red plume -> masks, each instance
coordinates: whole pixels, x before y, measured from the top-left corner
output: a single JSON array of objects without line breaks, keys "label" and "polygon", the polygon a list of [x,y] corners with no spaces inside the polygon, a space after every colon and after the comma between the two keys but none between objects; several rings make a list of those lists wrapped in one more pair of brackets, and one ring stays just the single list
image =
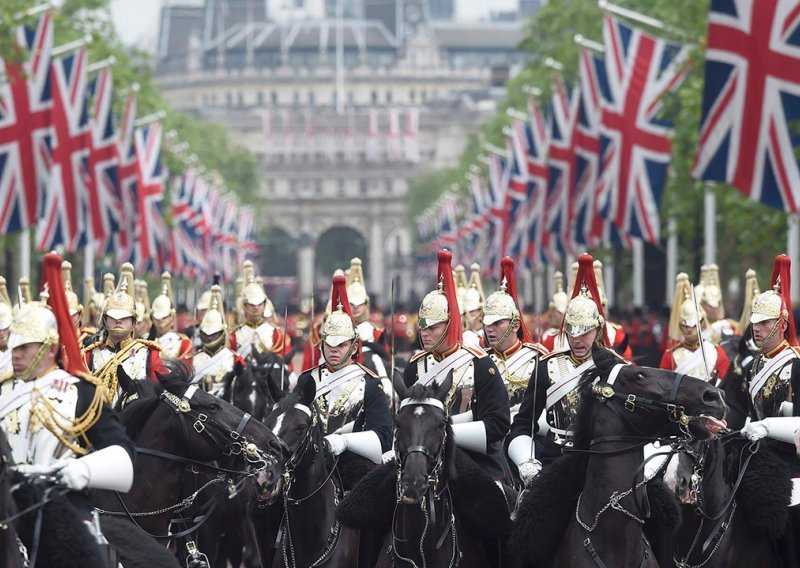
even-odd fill
[{"label": "red plume", "polygon": [[[585,284],[591,298],[596,305],[600,316],[605,317],[596,280],[593,266],[594,258],[585,252],[578,257],[578,269],[573,290],[570,299],[575,298],[580,292],[584,284]],[[602,325],[602,345],[609,346],[605,325]],[[562,318],[561,331],[563,334],[564,321]]]},{"label": "red plume", "polygon": [[57,323],[63,367],[70,374],[87,371],[79,347],[75,329],[74,329],[69,311],[61,270],[62,259],[57,253],[47,253],[44,257],[41,291],[47,288],[48,297],[48,304],[53,312]]},{"label": "red plume", "polygon": [[[346,289],[346,276],[339,274],[334,276],[332,281],[331,304],[332,311],[338,310],[340,305],[343,312],[350,316],[355,330],[356,324],[353,318],[351,309]],[[356,336],[357,347],[353,355],[353,359],[360,364],[363,360],[361,340]]]},{"label": "red plume", "polygon": [[771,286],[775,286],[779,280],[780,293],[782,300],[782,307],[786,309],[788,313],[788,331],[789,335],[788,340],[791,345],[796,345],[796,334],[793,314],[791,294],[791,260],[786,254],[780,254],[775,259],[771,282]]},{"label": "red plume", "polygon": [[506,282],[506,291],[513,299],[517,309],[520,314],[520,327],[517,332],[518,338],[525,343],[530,343],[532,340],[530,333],[526,327],[518,299],[515,277],[515,264],[512,258],[506,256],[501,261],[501,268],[500,281],[502,282],[504,278]]},{"label": "red plume", "polygon": [[450,323],[446,340],[448,347],[462,342],[462,323],[456,295],[451,263],[452,259],[452,255],[450,251],[443,249],[438,252],[438,267],[437,282],[443,282],[443,291],[447,299]]}]

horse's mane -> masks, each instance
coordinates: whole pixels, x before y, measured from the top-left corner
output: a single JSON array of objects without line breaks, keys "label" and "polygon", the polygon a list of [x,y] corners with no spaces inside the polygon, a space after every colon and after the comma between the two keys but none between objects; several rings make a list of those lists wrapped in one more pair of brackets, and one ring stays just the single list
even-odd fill
[{"label": "horse's mane", "polygon": [[193,375],[192,369],[188,363],[182,360],[168,360],[163,362],[163,365],[157,370],[156,375],[161,386],[168,391],[174,394],[183,394]]},{"label": "horse's mane", "polygon": [[408,398],[414,401],[421,401],[432,396],[433,397],[432,388],[418,383],[413,385],[410,389],[408,393]]}]

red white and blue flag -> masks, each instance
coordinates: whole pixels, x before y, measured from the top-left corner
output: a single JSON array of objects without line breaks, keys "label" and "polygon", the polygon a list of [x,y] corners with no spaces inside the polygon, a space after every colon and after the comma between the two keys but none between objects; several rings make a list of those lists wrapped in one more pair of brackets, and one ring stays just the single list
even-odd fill
[{"label": "red white and blue flag", "polygon": [[528,173],[534,192],[529,206],[527,223],[528,229],[526,259],[526,267],[529,271],[538,272],[546,261],[544,249],[544,231],[547,215],[545,204],[550,173],[548,165],[548,156],[550,140],[547,125],[538,103],[532,95],[528,97],[528,123],[520,126],[525,146],[524,150],[527,154]]},{"label": "red white and blue flag", "polygon": [[115,238],[115,244],[117,251],[117,262],[122,263],[127,261],[135,262],[135,247],[136,223],[138,214],[137,195],[137,187],[138,166],[134,133],[137,108],[137,101],[134,95],[129,95],[126,99],[121,117],[117,143],[118,167],[118,178],[122,216],[120,226]]},{"label": "red white and blue flag", "polygon": [[52,164],[49,182],[44,201],[44,207],[37,229],[37,245],[40,250],[49,250],[58,245],[63,245],[66,251],[71,252],[76,249],[84,234],[85,218],[79,206],[81,197],[88,194],[89,176],[87,161],[91,142],[90,137],[87,91],[87,54],[85,49],[80,49],[75,52],[53,60],[52,67],[53,104],[52,115],[53,132],[52,149]]},{"label": "red white and blue flag", "polygon": [[26,61],[22,64],[0,61],[0,86],[0,233],[4,234],[32,226],[36,223],[42,196],[47,186],[50,168],[50,148],[52,97],[50,69],[53,34],[52,18],[48,13],[39,18],[35,28],[20,27],[18,35],[18,43],[26,52]]},{"label": "red white and blue flag", "polygon": [[730,1],[712,0],[709,17],[704,90],[699,143],[693,174],[700,179],[731,183],[750,199],[793,213],[800,211],[800,130],[795,126],[800,120],[800,3],[796,0],[746,0]]},{"label": "red white and blue flag", "polygon": [[600,151],[601,159],[599,183],[602,191],[603,215],[611,220],[621,233],[656,244],[660,237],[659,206],[665,185],[668,165],[670,161],[672,125],[659,117],[665,94],[676,89],[684,78],[688,51],[685,47],[672,44],[628,26],[610,16],[605,16],[603,24],[605,51],[605,77],[600,82],[602,101]]},{"label": "red white and blue flag", "polygon": [[161,210],[161,203],[163,199],[163,182],[161,158],[162,130],[160,123],[156,121],[135,130],[134,136],[137,165],[136,191],[138,216],[137,231],[137,265],[141,265],[143,271],[148,270],[159,264],[159,242],[164,242],[167,236],[163,232],[163,220]]}]

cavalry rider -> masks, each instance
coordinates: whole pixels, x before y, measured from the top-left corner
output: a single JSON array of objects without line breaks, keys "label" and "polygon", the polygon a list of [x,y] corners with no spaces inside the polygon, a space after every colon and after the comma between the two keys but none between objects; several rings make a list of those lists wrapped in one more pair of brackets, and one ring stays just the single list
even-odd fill
[{"label": "cavalry rider", "polygon": [[700,304],[707,316],[711,341],[718,345],[727,338],[740,334],[737,323],[733,320],[725,318],[725,311],[721,288],[719,282],[719,268],[717,264],[709,264],[706,271],[706,280],[703,284],[699,298]]},{"label": "cavalry rider", "polygon": [[6,284],[5,277],[0,277],[0,376],[4,375],[12,370],[12,351],[9,347],[10,326],[12,321],[13,316],[11,304]]},{"label": "cavalry rider", "polygon": [[48,295],[49,306],[41,301],[29,303],[20,309],[11,325],[10,345],[13,350],[13,371],[0,377],[0,426],[7,436],[15,469],[32,474],[55,474],[71,491],[68,498],[85,522],[90,520],[92,508],[85,489],[103,489],[127,492],[132,485],[135,450],[118,419],[105,400],[105,390],[92,376],[80,371],[84,368],[68,309],[60,272],[62,258],[51,252],[44,259],[42,300]]},{"label": "cavalry rider", "polygon": [[486,300],[483,307],[483,318],[484,330],[489,356],[498,368],[507,390],[512,418],[517,413],[530,379],[538,367],[540,356],[547,353],[543,346],[533,343],[529,332],[522,317],[517,296],[514,268],[514,261],[506,256],[501,262],[500,286],[498,291],[491,294]]},{"label": "cavalry rider", "polygon": [[125,263],[122,267],[118,286],[115,292],[106,299],[101,318],[103,329],[99,340],[83,349],[86,364],[92,374],[99,378],[106,391],[107,400],[113,404],[120,395],[119,373],[131,380],[149,380],[157,381],[156,373],[163,365],[159,355],[160,348],[154,342],[134,337],[135,313],[135,302],[129,291],[134,287],[133,264]]},{"label": "cavalry rider", "polygon": [[187,335],[175,331],[176,317],[176,312],[173,300],[171,281],[171,276],[169,272],[164,272],[161,277],[162,281],[162,293],[154,299],[151,305],[151,319],[155,332],[155,341],[161,349],[160,354],[162,360],[183,360],[191,365],[191,359],[193,352],[191,341]]},{"label": "cavalry rider", "polygon": [[154,337],[153,328],[151,317],[151,309],[147,282],[138,278],[134,282],[134,289],[135,313],[136,317],[135,326],[135,336],[142,339],[151,339]]},{"label": "cavalry rider", "polygon": [[550,352],[568,347],[563,340],[563,335],[561,332],[561,326],[564,316],[569,298],[564,290],[563,277],[563,273],[557,270],[554,274],[554,292],[548,306],[547,319],[548,328],[542,333],[541,344]]},{"label": "cavalry rider", "polygon": [[244,359],[226,346],[226,332],[227,328],[223,306],[223,301],[221,287],[215,283],[210,290],[210,304],[196,330],[201,342],[201,347],[193,357],[194,378],[193,382],[202,385],[205,390],[217,396],[221,396],[225,387],[223,379],[229,373],[234,370],[237,376],[244,369],[245,363]]},{"label": "cavalry rider", "polygon": [[471,274],[468,282],[463,265],[457,265],[454,274],[458,302],[463,324],[462,341],[464,345],[476,348],[481,348],[485,337],[480,333],[483,327],[482,316],[484,301],[482,285],[479,272],[481,267],[475,262],[471,267]]},{"label": "cavalry rider", "polygon": [[[105,298],[103,293],[96,290],[93,276],[87,276],[85,280],[85,287],[83,304],[84,308],[81,324],[87,338],[97,333],[98,329],[99,318]],[[83,340],[79,343],[83,346]]]},{"label": "cavalry rider", "polygon": [[[592,347],[604,348],[616,355],[621,363],[626,361],[608,348],[601,302],[594,275],[592,256],[583,253],[578,260],[579,265],[571,298],[567,304],[562,326],[566,339],[567,347],[542,357],[536,372],[536,379],[530,381],[519,411],[515,417],[508,440],[507,454],[518,470],[520,478],[526,486],[540,472],[542,465],[548,463],[560,455],[562,447],[572,445],[570,428],[578,409],[577,385],[583,372],[593,367]],[[539,430],[538,419],[545,409],[549,428],[543,444],[537,435],[535,446],[532,436]]]},{"label": "cavalry rider", "polygon": [[456,445],[461,448],[488,474],[497,480],[505,478],[500,444],[510,427],[510,419],[508,397],[501,375],[491,358],[484,351],[462,345],[462,328],[452,274],[451,264],[452,254],[442,249],[438,254],[438,288],[426,295],[420,306],[418,323],[420,340],[423,351],[412,356],[404,371],[404,383],[409,387],[417,383],[428,385],[434,382],[442,383],[453,370],[453,387],[445,402],[451,416]]},{"label": "cavalry rider", "polygon": [[[193,326],[191,328],[186,330],[186,334],[191,338],[193,349],[196,353],[201,349],[201,340],[198,329],[207,311],[210,307],[211,299],[211,290],[206,290],[200,295],[195,304],[195,318]],[[215,274],[212,286],[215,285],[219,285],[219,275]]]},{"label": "cavalry rider", "polygon": [[[312,312],[312,319],[307,341],[304,347],[302,371],[306,371],[317,366],[322,362],[320,330],[325,319],[331,312],[331,299],[333,291],[331,290],[325,309],[319,319],[314,321]],[[341,275],[344,276],[345,272],[340,269],[335,269],[333,276]]]},{"label": "cavalry rider", "polygon": [[61,270],[68,307],[71,320],[80,344],[93,333],[92,329],[84,330],[81,325],[84,307],[80,303],[77,295],[73,290],[71,282],[71,270],[72,266],[70,262],[66,260],[62,262]]},{"label": "cavalry rider", "polygon": [[751,421],[742,431],[752,440],[767,437],[785,442],[787,446],[781,448],[786,455],[793,477],[800,477],[800,461],[793,446],[797,445],[800,454],[800,441],[797,436],[800,425],[800,350],[796,345],[795,331],[790,292],[790,258],[780,254],[775,261],[772,280],[772,288],[758,295],[752,303],[750,319],[754,341],[759,351],[752,362],[745,367],[745,383],[749,393]]},{"label": "cavalry rider", "polygon": [[[274,309],[262,285],[258,284],[255,278],[253,265],[252,261],[248,260],[244,263],[244,285],[241,297],[244,322],[229,335],[229,347],[247,361],[255,351],[260,352],[273,351],[284,357],[291,349],[290,341],[281,330],[267,320],[274,315]],[[264,315],[269,312],[269,316]]]},{"label": "cavalry rider", "polygon": [[351,315],[346,288],[346,279],[342,274],[333,277],[331,304],[337,306],[325,320],[320,333],[324,363],[302,373],[298,379],[296,389],[302,389],[302,382],[312,380],[316,382],[316,398],[325,424],[326,440],[331,452],[335,455],[348,451],[370,460],[374,463],[380,463],[382,454],[391,447],[392,416],[380,382],[374,373],[359,363],[361,357],[360,340],[358,336],[354,319]]},{"label": "cavalry rider", "polygon": [[[609,346],[625,359],[632,360],[632,349],[629,343],[629,337],[622,325],[609,321],[606,317],[605,330]],[[607,317],[608,313],[608,299],[605,290],[603,275],[603,266],[601,261],[595,260],[593,264],[595,274],[595,278],[600,296],[603,312]]]},{"label": "cavalry rider", "polygon": [[721,347],[704,338],[698,338],[698,329],[702,329],[706,319],[706,315],[702,307],[698,306],[692,298],[691,286],[687,273],[678,274],[669,325],[669,336],[676,344],[664,351],[659,368],[670,370],[709,381],[718,381],[726,376],[730,363],[728,356]]}]

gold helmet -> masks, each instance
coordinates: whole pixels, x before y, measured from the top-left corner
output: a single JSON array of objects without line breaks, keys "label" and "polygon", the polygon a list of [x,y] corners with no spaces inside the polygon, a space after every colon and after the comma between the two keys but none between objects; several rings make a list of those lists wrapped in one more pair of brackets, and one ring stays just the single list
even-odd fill
[{"label": "gold helmet", "polygon": [[107,298],[104,307],[103,316],[109,316],[115,319],[123,319],[129,317],[136,317],[136,309],[134,297],[131,293],[134,289],[134,266],[127,262],[122,265],[121,269],[119,282],[114,293]]},{"label": "gold helmet", "polygon": [[707,279],[702,291],[702,295],[700,301],[713,308],[719,308],[719,319],[724,319],[724,307],[722,294],[719,277],[719,268],[717,264],[710,264],[707,268]]},{"label": "gold helmet", "polygon": [[210,298],[209,307],[204,315],[199,328],[202,333],[209,336],[222,331],[226,331],[227,328],[223,305],[222,291],[220,286],[215,284],[208,293]]},{"label": "gold helmet", "polygon": [[787,255],[778,255],[775,260],[771,284],[771,288],[757,295],[752,303],[750,318],[750,323],[758,323],[773,319],[785,319],[789,324],[788,329],[790,336],[790,342],[794,345],[794,328],[793,315],[791,311],[791,298],[790,294],[791,282],[790,278],[791,262]]},{"label": "gold helmet", "polygon": [[470,268],[470,276],[467,288],[464,292],[463,297],[463,304],[464,312],[468,317],[469,313],[482,309],[484,304],[484,293],[480,276],[480,267],[478,263],[473,263]]},{"label": "gold helmet", "polygon": [[64,283],[65,293],[67,299],[67,303],[70,315],[74,316],[82,313],[83,307],[80,303],[77,295],[73,290],[71,282],[71,270],[72,266],[69,261],[64,260],[61,265],[62,277]]},{"label": "gold helmet", "polygon": [[5,278],[0,275],[0,330],[8,329],[11,323],[13,316],[13,312]]},{"label": "gold helmet", "polygon": [[210,309],[211,303],[212,294],[209,289],[201,294],[196,303],[195,308],[196,311],[202,310],[206,310]]},{"label": "gold helmet", "polygon": [[134,296],[136,311],[136,322],[142,322],[149,321],[151,313],[151,309],[147,281],[140,279],[136,279],[134,282]]},{"label": "gold helmet", "polygon": [[597,340],[605,344],[604,318],[600,299],[594,274],[593,258],[588,254],[584,253],[578,257],[578,267],[575,273],[574,286],[571,299],[567,304],[564,316],[564,332],[573,337],[579,337],[598,327],[602,330]]},{"label": "gold helmet", "polygon": [[604,312],[606,312],[608,308],[608,299],[605,292],[605,289],[603,273],[603,263],[599,260],[594,260],[593,267],[599,295]]},{"label": "gold helmet", "polygon": [[454,268],[453,274],[456,291],[456,295],[458,302],[460,312],[463,316],[465,312],[464,301],[464,295],[467,289],[467,280],[465,268],[461,263]]},{"label": "gold helmet", "polygon": [[347,341],[351,341],[357,338],[355,323],[351,314],[349,299],[347,293],[346,277],[342,275],[335,275],[332,282],[331,303],[336,305],[336,309],[331,312],[325,319],[320,331],[320,336],[323,342],[331,347],[335,347]]},{"label": "gold helmet", "polygon": [[[524,342],[530,342],[531,338],[521,314],[517,293],[513,259],[505,256],[501,261],[500,285],[499,290],[491,294],[487,297],[483,307],[483,325],[490,325],[502,320],[510,320],[509,331],[518,320],[521,326],[516,334]],[[503,336],[497,343],[503,343],[507,337]]]},{"label": "gold helmet", "polygon": [[557,311],[563,314],[566,310],[567,304],[569,299],[563,287],[564,283],[564,277],[562,272],[556,271],[554,274],[554,279],[555,291],[549,303],[549,308]]},{"label": "gold helmet", "polygon": [[85,287],[83,304],[85,308],[83,320],[83,325],[93,325],[97,324],[97,317],[102,311],[102,307],[105,301],[105,296],[102,292],[98,292],[95,288],[95,282],[93,276],[88,276],[85,280]]},{"label": "gold helmet", "polygon": [[456,297],[451,265],[452,255],[450,251],[443,249],[437,255],[438,262],[437,277],[438,284],[436,289],[425,296],[422,301],[419,311],[418,327],[422,330],[442,322],[449,322],[447,335],[442,335],[439,345],[446,340],[448,347],[462,342],[462,327],[460,314]]},{"label": "gold helmet", "polygon": [[739,330],[745,330],[750,323],[750,318],[753,301],[760,293],[760,289],[758,284],[756,272],[752,269],[748,269],[746,272],[745,281],[745,290],[743,302],[743,308],[739,323]]},{"label": "gold helmet", "polygon": [[51,309],[44,303],[40,301],[31,301],[22,306],[14,317],[10,326],[9,347],[13,348],[32,343],[42,343],[47,346],[57,343],[59,339],[57,321]]},{"label": "gold helmet", "polygon": [[151,306],[151,317],[160,320],[175,315],[175,307],[173,302],[172,283],[171,273],[164,271],[161,276],[162,285],[161,290],[161,294],[154,299]]},{"label": "gold helmet", "polygon": [[705,289],[708,283],[709,279],[709,265],[703,264],[700,269],[700,276],[698,284],[695,287],[695,296],[700,300],[704,297]]},{"label": "gold helmet", "polygon": [[350,303],[356,307],[369,302],[369,297],[366,290],[363,272],[362,262],[360,258],[352,258],[349,272],[346,273],[347,293]]},{"label": "gold helmet", "polygon": [[251,260],[245,260],[243,267],[243,285],[242,294],[243,304],[258,305],[267,302],[268,298],[262,285],[258,284],[256,280],[254,266]]},{"label": "gold helmet", "polygon": [[[676,283],[669,323],[669,335],[672,340],[677,341],[681,341],[683,337],[680,327],[682,325],[694,328],[700,321],[701,325],[706,319],[706,314],[702,307],[692,299],[692,288],[687,273],[679,273],[676,278]],[[697,291],[695,287],[695,296],[697,295]]]}]

